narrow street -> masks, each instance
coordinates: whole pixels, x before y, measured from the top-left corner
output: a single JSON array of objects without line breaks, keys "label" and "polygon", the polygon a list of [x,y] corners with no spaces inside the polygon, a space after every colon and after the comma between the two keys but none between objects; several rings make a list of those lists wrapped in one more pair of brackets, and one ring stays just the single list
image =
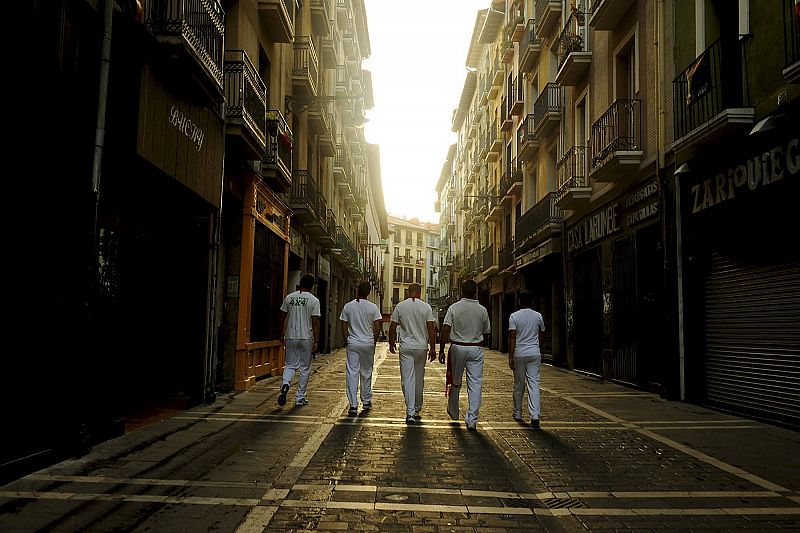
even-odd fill
[{"label": "narrow street", "polygon": [[283,531],[316,530],[386,531],[679,530],[703,528],[800,531],[800,433],[683,403],[669,402],[653,395],[547,366],[542,369],[542,429],[518,425],[511,418],[512,375],[501,353],[487,350],[482,405],[477,432],[467,432],[462,423],[451,422],[445,415],[444,366],[428,363],[422,424],[406,426],[397,357],[381,342],[376,353],[373,410],[348,418],[344,384],[344,351],[316,358],[310,382],[307,407],[277,407],[278,377],[263,379],[247,392],[222,396],[214,405],[200,406],[98,446],[83,458],[66,461],[0,488],[0,531]]}]

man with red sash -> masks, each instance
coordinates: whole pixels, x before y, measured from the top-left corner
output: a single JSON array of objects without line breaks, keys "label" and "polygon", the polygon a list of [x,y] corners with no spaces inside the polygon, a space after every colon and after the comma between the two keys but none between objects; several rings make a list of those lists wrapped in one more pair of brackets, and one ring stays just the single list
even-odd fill
[{"label": "man with red sash", "polygon": [[469,407],[465,415],[466,428],[471,431],[476,430],[477,420],[481,402],[484,356],[483,347],[491,330],[488,312],[476,299],[477,285],[473,280],[467,280],[462,283],[461,290],[462,298],[448,308],[443,324],[440,341],[440,363],[444,363],[446,342],[450,339],[451,345],[447,360],[448,368],[448,382],[447,386],[448,404],[448,414],[453,421],[459,419],[459,397],[464,371],[466,370],[467,387]]}]

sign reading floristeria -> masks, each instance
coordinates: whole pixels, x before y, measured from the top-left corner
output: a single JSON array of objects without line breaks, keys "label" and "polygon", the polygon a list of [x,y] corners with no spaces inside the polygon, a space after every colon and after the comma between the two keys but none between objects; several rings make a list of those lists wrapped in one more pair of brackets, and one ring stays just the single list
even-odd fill
[{"label": "sign reading floristeria", "polygon": [[776,146],[771,149],[727,169],[691,187],[691,202],[693,215],[700,213],[712,207],[735,200],[738,192],[755,191],[775,183],[788,176],[793,176],[800,172],[800,149],[798,145],[798,139],[794,138],[783,144]]}]

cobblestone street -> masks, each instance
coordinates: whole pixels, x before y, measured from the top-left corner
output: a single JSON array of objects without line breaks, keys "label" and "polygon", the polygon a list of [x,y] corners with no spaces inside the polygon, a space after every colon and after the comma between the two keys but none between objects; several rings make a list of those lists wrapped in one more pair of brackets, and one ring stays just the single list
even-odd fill
[{"label": "cobblestone street", "polygon": [[547,366],[542,371],[542,427],[537,431],[512,420],[512,376],[503,354],[487,350],[482,405],[477,432],[467,432],[463,423],[450,422],[445,413],[444,366],[428,363],[422,424],[406,426],[397,358],[380,342],[376,356],[373,409],[348,418],[344,386],[344,351],[317,357],[309,386],[309,406],[277,407],[278,377],[262,380],[248,392],[224,396],[212,405],[197,407],[95,447],[87,456],[64,462],[7,485],[0,490],[0,531],[227,531],[372,530],[376,531],[687,530],[800,530],[800,436],[795,432],[683,403],[669,402],[653,395]]}]

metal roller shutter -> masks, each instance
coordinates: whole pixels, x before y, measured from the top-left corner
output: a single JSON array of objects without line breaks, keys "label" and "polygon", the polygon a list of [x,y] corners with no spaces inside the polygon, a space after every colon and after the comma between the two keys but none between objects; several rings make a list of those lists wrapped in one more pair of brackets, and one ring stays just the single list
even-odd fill
[{"label": "metal roller shutter", "polygon": [[705,304],[706,398],[708,402],[738,412],[785,422],[800,427],[800,261],[781,262],[773,260],[732,258],[713,251],[710,258],[710,266],[705,283]]}]

